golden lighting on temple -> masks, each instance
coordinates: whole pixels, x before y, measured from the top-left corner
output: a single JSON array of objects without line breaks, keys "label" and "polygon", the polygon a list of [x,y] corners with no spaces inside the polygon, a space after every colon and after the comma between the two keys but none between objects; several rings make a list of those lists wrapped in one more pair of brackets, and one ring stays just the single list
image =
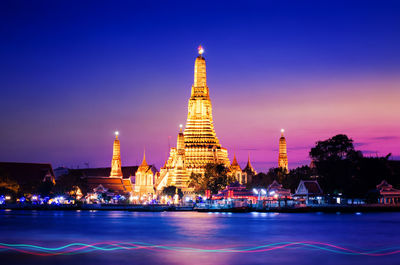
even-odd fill
[{"label": "golden lighting on temple", "polygon": [[117,130],[115,133],[115,138],[113,146],[113,154],[111,166],[111,170],[110,177],[118,177],[122,178],[121,160],[120,151],[120,142],[118,138],[119,133]]},{"label": "golden lighting on temple", "polygon": [[279,142],[279,154],[278,163],[278,167],[283,169],[287,171],[287,172],[289,171],[288,166],[287,147],[286,140],[284,136],[284,129],[281,129],[281,136]]},{"label": "golden lighting on temple", "polygon": [[206,70],[206,62],[203,56],[204,50],[201,45],[198,48],[199,56],[196,58],[194,68],[194,79],[188,104],[188,109],[187,120],[184,132],[182,132],[182,125],[177,138],[177,146],[170,149],[169,157],[164,165],[160,170],[160,177],[156,182],[156,189],[159,190],[166,186],[175,186],[189,192],[188,184],[189,178],[192,172],[204,174],[205,170],[205,166],[209,163],[221,163],[230,168],[230,163],[227,150],[221,146],[215,132],[213,123],[212,110],[212,106],[209,94],[209,89],[207,85]]}]

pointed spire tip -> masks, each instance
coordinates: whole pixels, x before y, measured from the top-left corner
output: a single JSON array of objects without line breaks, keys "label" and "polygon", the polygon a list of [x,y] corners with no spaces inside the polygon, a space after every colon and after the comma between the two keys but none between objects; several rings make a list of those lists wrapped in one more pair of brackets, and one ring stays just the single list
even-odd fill
[{"label": "pointed spire tip", "polygon": [[204,52],[204,48],[200,45],[199,44],[198,51],[199,55],[202,55]]}]

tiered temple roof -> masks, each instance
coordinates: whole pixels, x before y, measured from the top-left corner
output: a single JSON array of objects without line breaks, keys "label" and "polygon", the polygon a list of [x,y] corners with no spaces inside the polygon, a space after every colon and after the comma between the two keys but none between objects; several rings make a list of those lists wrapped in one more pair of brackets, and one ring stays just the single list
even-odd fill
[{"label": "tiered temple roof", "polygon": [[246,166],[243,170],[243,172],[248,173],[246,174],[256,175],[257,173],[257,171],[255,170],[251,164],[250,159],[250,155],[248,155],[248,160]]},{"label": "tiered temple roof", "polygon": [[166,164],[161,170],[161,177],[156,189],[160,189],[164,185],[174,185],[184,190],[188,190],[188,180],[191,173],[205,173],[205,166],[209,163],[221,163],[228,167],[230,166],[227,150],[221,146],[214,130],[212,112],[212,107],[207,84],[206,67],[206,62],[203,56],[204,50],[199,46],[199,56],[195,59],[194,75],[194,79],[188,104],[188,112],[186,126],[183,133],[178,134],[177,148],[171,148],[169,157]]}]

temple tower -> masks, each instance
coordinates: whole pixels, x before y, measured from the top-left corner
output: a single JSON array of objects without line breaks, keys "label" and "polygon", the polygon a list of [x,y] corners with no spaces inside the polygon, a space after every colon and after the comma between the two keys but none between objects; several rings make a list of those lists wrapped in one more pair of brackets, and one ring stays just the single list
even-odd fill
[{"label": "temple tower", "polygon": [[171,180],[169,184],[170,185],[178,187],[186,187],[188,184],[189,179],[189,175],[186,169],[185,143],[185,139],[184,134],[182,130],[182,125],[180,125],[180,130],[178,134],[177,141],[176,153],[175,157],[176,157],[173,164],[172,176]]},{"label": "temple tower", "polygon": [[[198,51],[199,54],[195,60],[194,71],[194,79],[188,104],[188,112],[186,125],[183,133],[178,135],[177,147],[171,148],[169,157],[167,162],[161,170],[161,177],[156,189],[160,190],[163,185],[173,185],[184,190],[188,190],[188,180],[191,173],[204,173],[206,164],[211,163],[221,163],[228,167],[230,166],[227,150],[221,146],[214,130],[212,112],[212,107],[207,84],[206,69],[206,62],[203,56],[204,50],[200,45]],[[182,144],[182,140],[184,144],[184,151]]]},{"label": "temple tower", "polygon": [[113,146],[113,154],[111,166],[111,170],[110,177],[118,177],[122,178],[123,177],[121,167],[120,145],[120,142],[118,138],[119,133],[117,130],[115,133],[115,138]]},{"label": "temple tower", "polygon": [[284,169],[288,172],[288,162],[287,151],[287,147],[286,140],[284,136],[284,129],[281,129],[281,136],[279,142],[279,151],[278,166],[279,168],[283,168]]},{"label": "temple tower", "polygon": [[199,55],[195,60],[194,75],[194,82],[191,91],[191,96],[188,103],[188,112],[186,126],[184,131],[186,158],[186,164],[191,171],[195,171],[197,173],[204,173],[204,168],[207,163],[224,163],[228,168],[230,164],[227,154],[227,150],[222,148],[216,135],[213,124],[212,109],[211,101],[209,95],[209,89],[206,80],[206,62],[203,56],[204,49],[200,46],[198,47]]}]

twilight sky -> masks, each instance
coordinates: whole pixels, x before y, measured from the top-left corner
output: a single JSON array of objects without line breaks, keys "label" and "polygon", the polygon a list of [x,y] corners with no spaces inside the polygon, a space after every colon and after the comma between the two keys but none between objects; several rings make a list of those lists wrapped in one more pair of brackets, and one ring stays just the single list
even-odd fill
[{"label": "twilight sky", "polygon": [[285,127],[288,146],[289,168],[309,163],[308,151],[315,142],[343,133],[354,139],[357,148],[363,151],[365,155],[385,155],[391,152],[396,159],[400,158],[400,1],[336,1],[244,1],[236,4],[232,1],[159,1],[0,1],[0,161],[39,162],[51,162],[53,166],[84,167],[86,162],[91,167],[110,166],[114,130],[120,130],[122,165],[135,165],[141,162],[144,146],[148,162],[160,167],[166,158],[169,145],[175,146],[179,123],[185,123],[197,45],[203,45],[207,62],[208,80],[213,108],[215,129],[223,147],[227,147],[231,160],[235,151],[240,164],[244,166],[249,152],[255,169],[262,172],[277,164],[280,129]]}]

